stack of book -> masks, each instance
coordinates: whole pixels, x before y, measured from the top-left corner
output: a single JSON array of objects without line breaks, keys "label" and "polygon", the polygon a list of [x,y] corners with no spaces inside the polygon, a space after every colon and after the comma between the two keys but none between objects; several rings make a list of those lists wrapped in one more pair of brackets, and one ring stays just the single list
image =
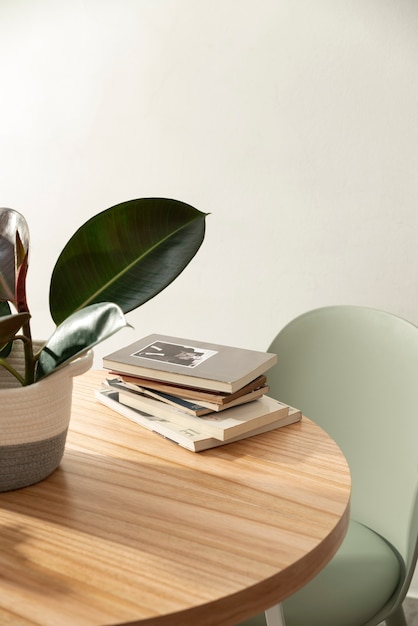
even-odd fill
[{"label": "stack of book", "polygon": [[98,400],[132,420],[188,449],[196,452],[272,430],[300,420],[301,412],[269,397],[266,371],[278,361],[275,354],[152,334],[103,358],[103,366],[111,372],[102,390],[95,392]]}]

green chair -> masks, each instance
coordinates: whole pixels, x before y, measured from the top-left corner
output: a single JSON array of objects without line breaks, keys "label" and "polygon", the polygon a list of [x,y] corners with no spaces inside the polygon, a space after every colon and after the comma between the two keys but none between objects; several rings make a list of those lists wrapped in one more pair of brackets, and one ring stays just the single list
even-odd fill
[{"label": "green chair", "polygon": [[[268,350],[278,354],[278,364],[268,372],[270,395],[302,410],[305,415],[316,422],[333,437],[346,455],[352,474],[351,523],[342,546],[326,568],[302,589],[281,604],[286,626],[373,626],[385,621],[387,626],[406,626],[402,604],[410,584],[417,558],[418,512],[418,327],[394,315],[370,308],[351,306],[332,306],[314,310],[302,315],[291,322],[278,334]],[[266,617],[262,614],[244,622],[240,626],[266,625]],[[273,610],[266,612],[270,624],[276,623]]]}]

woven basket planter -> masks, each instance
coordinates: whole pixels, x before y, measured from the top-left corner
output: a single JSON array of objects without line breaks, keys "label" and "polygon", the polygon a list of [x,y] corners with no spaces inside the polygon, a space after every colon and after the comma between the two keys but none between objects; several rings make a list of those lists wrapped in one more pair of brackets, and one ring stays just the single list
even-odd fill
[{"label": "woven basket planter", "polygon": [[[58,466],[62,459],[71,412],[73,377],[85,372],[91,367],[93,355],[89,352],[42,380],[22,388],[17,380],[0,366],[0,492],[26,487],[42,480],[52,473]],[[23,352],[19,344],[7,360],[21,373],[24,369]]]}]

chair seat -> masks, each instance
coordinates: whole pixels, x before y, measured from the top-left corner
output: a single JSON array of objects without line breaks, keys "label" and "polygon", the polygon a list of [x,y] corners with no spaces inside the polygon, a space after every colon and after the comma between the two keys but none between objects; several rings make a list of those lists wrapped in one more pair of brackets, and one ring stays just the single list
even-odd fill
[{"label": "chair seat", "polygon": [[350,626],[364,624],[380,610],[390,598],[399,583],[402,571],[398,556],[384,539],[363,525],[352,520],[342,546],[331,561],[315,578],[296,594],[283,603],[286,626],[343,626]]},{"label": "chair seat", "polygon": [[[283,606],[286,626],[356,626],[367,623],[385,604],[390,598],[400,581],[403,568],[397,555],[386,541],[377,534],[358,522],[351,520],[347,534],[338,552],[327,566],[309,583],[298,592],[283,602]],[[266,623],[262,614],[239,624],[242,626],[258,626]]]}]

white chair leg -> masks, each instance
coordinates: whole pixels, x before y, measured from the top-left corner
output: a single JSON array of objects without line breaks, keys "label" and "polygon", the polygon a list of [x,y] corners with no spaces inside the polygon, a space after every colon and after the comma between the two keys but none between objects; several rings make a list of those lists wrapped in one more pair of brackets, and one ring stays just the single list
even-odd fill
[{"label": "white chair leg", "polygon": [[281,604],[278,604],[270,608],[265,611],[265,615],[267,626],[285,626],[285,621]]}]

